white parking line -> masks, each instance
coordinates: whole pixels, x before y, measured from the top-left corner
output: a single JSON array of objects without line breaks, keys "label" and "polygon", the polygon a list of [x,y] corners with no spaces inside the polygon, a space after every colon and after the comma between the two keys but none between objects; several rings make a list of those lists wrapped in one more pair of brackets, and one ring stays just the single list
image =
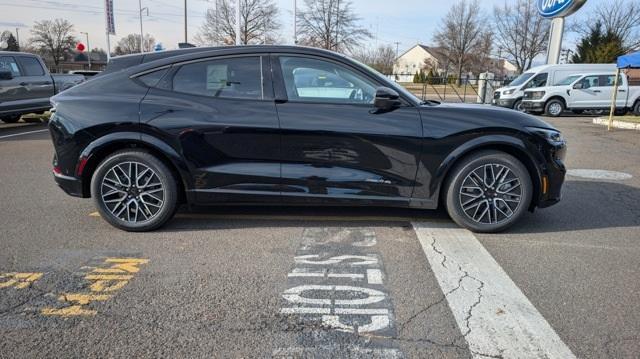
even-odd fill
[{"label": "white parking line", "polygon": [[489,356],[497,356],[505,358],[575,358],[575,356],[548,323],[472,233],[464,229],[457,228],[452,224],[433,222],[412,222],[418,238],[457,323],[468,344],[474,358],[483,358]]},{"label": "white parking line", "polygon": [[23,132],[15,134],[0,136],[0,139],[8,138],[13,137],[25,135],[42,132],[49,131],[48,129],[41,129],[43,130],[38,130]]}]

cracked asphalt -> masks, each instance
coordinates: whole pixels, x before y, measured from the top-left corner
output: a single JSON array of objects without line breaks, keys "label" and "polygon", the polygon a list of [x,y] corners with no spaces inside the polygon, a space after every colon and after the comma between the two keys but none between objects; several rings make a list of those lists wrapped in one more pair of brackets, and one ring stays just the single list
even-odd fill
[{"label": "cracked asphalt", "polygon": [[[443,287],[441,274],[431,263],[414,227],[415,223],[430,223],[448,228],[452,223],[443,212],[368,208],[282,208],[222,207],[190,213],[183,210],[167,227],[152,233],[135,234],[118,231],[90,213],[95,212],[91,201],[70,198],[57,188],[50,174],[52,147],[46,131],[0,138],[0,358],[242,357],[311,358],[340,357],[425,358],[513,357],[503,353],[477,352],[469,343],[482,327],[484,296],[497,283],[460,267],[457,286]],[[565,117],[548,120],[562,130],[569,143],[567,166],[572,169],[599,169],[625,172],[633,176],[630,180],[616,181],[568,177],[561,204],[526,215],[516,227],[499,235],[475,234],[476,239],[577,358],[638,358],[640,345],[640,132],[625,130],[609,132],[586,117]],[[433,238],[433,254],[444,268],[452,253],[442,253],[448,238]],[[18,273],[43,273],[22,289],[6,285]],[[0,128],[0,137],[43,129],[42,125]],[[45,307],[60,310],[96,311],[93,315],[43,315]],[[283,293],[295,293],[300,287],[311,288],[295,302],[283,299]],[[92,298],[96,282],[110,289]],[[326,260],[324,271],[317,272],[315,261]],[[457,323],[458,308],[463,314],[463,326]],[[287,314],[282,308],[291,308],[299,314]],[[349,287],[343,294],[334,290]],[[139,260],[137,264],[117,262]],[[314,302],[305,297],[323,298]]]}]

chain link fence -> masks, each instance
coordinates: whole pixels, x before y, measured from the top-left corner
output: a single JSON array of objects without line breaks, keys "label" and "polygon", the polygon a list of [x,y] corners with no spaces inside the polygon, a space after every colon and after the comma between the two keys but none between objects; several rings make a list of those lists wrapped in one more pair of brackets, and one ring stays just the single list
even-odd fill
[{"label": "chain link fence", "polygon": [[[488,104],[494,97],[495,90],[509,84],[513,79],[487,79],[480,77],[470,77],[461,79],[458,84],[457,79],[450,77],[445,76],[441,77],[432,77],[427,79],[423,82],[404,82],[398,81],[398,83],[423,100],[433,100],[443,102],[473,103]],[[387,75],[389,79],[395,81],[400,77],[395,75]]]}]

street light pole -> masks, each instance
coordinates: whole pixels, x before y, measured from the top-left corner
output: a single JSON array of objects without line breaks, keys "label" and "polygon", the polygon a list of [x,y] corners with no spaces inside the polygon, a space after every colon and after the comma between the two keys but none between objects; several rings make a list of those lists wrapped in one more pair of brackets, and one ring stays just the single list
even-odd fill
[{"label": "street light pole", "polygon": [[91,69],[91,49],[89,41],[89,33],[87,32],[81,32],[81,34],[85,34],[86,36],[87,47],[87,51],[88,65],[90,71]]},{"label": "street light pole", "polygon": [[293,23],[294,21],[294,44],[297,45],[297,0],[294,0]]},{"label": "street light pole", "polygon": [[188,43],[188,32],[187,28],[188,22],[187,24],[188,19],[187,12],[187,0],[184,0],[184,42],[187,43]]}]

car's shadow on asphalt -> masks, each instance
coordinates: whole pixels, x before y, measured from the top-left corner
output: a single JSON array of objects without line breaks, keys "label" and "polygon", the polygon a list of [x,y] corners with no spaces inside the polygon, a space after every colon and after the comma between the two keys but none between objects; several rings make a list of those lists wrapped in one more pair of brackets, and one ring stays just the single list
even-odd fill
[{"label": "car's shadow on asphalt", "polygon": [[537,209],[535,213],[524,216],[521,222],[507,231],[513,233],[540,233],[557,232],[624,227],[640,227],[640,188],[630,186],[620,182],[610,182],[583,180],[568,180],[565,184],[563,190],[563,199],[558,205],[544,209]]},{"label": "car's shadow on asphalt", "polygon": [[[410,226],[411,221],[427,221],[452,222],[444,210],[424,210],[393,208],[363,207],[236,206],[221,206],[219,207],[202,207],[190,210],[182,209],[172,221],[157,231],[164,232],[176,232],[269,227],[314,226],[362,226],[371,227]],[[568,180],[565,184],[562,201],[557,205],[543,209],[537,209],[535,213],[528,213],[513,227],[503,234],[544,233],[640,226],[640,189],[622,183],[580,180]]]}]

